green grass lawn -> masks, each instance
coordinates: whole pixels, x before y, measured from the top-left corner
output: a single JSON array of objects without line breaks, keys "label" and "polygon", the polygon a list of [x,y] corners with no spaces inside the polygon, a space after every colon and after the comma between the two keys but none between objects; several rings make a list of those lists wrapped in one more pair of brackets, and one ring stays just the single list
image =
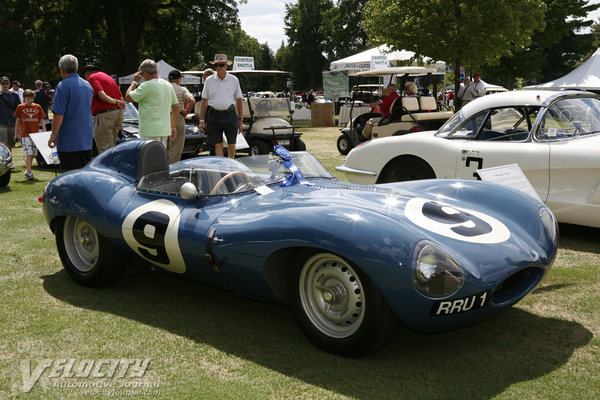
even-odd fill
[{"label": "green grass lawn", "polygon": [[[517,306],[486,322],[445,334],[423,335],[402,329],[392,343],[374,356],[358,359],[345,359],[317,350],[299,331],[286,308],[245,299],[221,290],[151,272],[130,273],[110,289],[89,289],[76,285],[63,270],[57,254],[54,237],[45,223],[38,198],[55,172],[34,167],[35,181],[25,181],[21,147],[14,149],[15,170],[8,188],[0,189],[0,282],[2,303],[0,309],[0,399],[160,398],[165,399],[546,399],[597,399],[600,392],[600,230],[573,226],[561,226],[561,246],[555,265],[540,286]],[[307,146],[338,178],[334,167],[344,161],[335,148],[339,128],[302,128]],[[142,377],[134,376],[135,361],[148,361]],[[42,375],[31,388],[37,370]]]}]

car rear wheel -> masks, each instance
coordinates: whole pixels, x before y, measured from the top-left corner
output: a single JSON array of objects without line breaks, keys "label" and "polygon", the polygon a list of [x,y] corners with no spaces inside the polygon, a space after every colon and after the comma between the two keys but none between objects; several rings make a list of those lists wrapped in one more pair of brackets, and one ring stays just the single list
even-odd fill
[{"label": "car rear wheel", "polygon": [[378,178],[377,183],[386,183],[425,179],[435,179],[435,174],[429,165],[424,161],[415,157],[405,157],[391,161],[383,170]]},{"label": "car rear wheel", "polygon": [[343,134],[338,137],[337,142],[337,148],[340,154],[345,155],[347,155],[353,147],[350,138],[345,134]]},{"label": "car rear wheel", "polygon": [[357,267],[337,255],[330,253],[307,253],[296,267],[290,277],[289,284],[290,306],[295,319],[309,339],[325,351],[344,356],[356,357],[372,353],[385,345],[394,337],[399,325],[398,319],[372,281]]},{"label": "car rear wheel", "polygon": [[92,287],[102,287],[113,283],[119,279],[125,270],[125,265],[118,251],[88,223],[75,217],[69,216],[57,224],[56,237],[58,252],[64,267],[73,280],[82,285]]}]

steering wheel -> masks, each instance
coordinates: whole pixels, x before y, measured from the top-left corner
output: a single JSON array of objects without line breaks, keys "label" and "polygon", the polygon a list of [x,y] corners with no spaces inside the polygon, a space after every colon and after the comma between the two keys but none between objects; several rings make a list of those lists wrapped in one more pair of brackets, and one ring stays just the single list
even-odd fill
[{"label": "steering wheel", "polygon": [[267,99],[263,99],[259,101],[255,104],[256,113],[257,112],[260,114],[267,114],[269,111],[271,107],[270,106],[271,102]]},{"label": "steering wheel", "polygon": [[241,176],[246,182],[247,183],[252,182],[250,178],[247,174],[242,171],[234,171],[227,174],[220,179],[213,188],[210,193],[210,195],[214,195],[219,191],[226,181],[236,176]]}]

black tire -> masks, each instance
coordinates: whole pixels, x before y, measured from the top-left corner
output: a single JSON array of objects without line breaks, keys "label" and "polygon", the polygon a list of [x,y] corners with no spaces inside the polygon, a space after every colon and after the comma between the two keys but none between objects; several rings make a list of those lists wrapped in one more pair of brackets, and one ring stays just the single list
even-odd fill
[{"label": "black tire", "polygon": [[309,252],[297,257],[300,261],[289,275],[288,284],[289,304],[294,318],[308,338],[317,346],[325,351],[347,357],[356,357],[371,354],[387,344],[395,335],[399,326],[399,321],[373,282],[356,266],[344,259],[332,253]]},{"label": "black tire", "polygon": [[123,258],[115,248],[90,225],[84,221],[75,217],[68,216],[57,223],[56,234],[56,240],[59,256],[66,271],[74,281],[84,286],[93,287],[102,287],[107,286],[117,281],[125,271],[125,266]]},{"label": "black tire", "polygon": [[36,156],[36,160],[39,167],[48,167],[48,165],[39,151],[37,151]]},{"label": "black tire", "polygon": [[345,155],[347,155],[353,147],[352,143],[350,139],[347,134],[343,134],[338,137],[337,142],[337,148],[340,154]]},{"label": "black tire", "polygon": [[295,140],[295,145],[293,150],[296,151],[306,151],[306,145],[304,141],[302,139],[298,138],[296,139]]},{"label": "black tire", "polygon": [[11,170],[8,170],[4,175],[0,176],[0,187],[5,187],[9,184],[11,176]]},{"label": "black tire", "polygon": [[427,163],[421,159],[414,157],[405,157],[393,160],[384,167],[376,183],[386,183],[425,179],[435,179],[435,173]]},{"label": "black tire", "polygon": [[254,155],[269,154],[273,149],[273,147],[271,146],[266,142],[259,140],[251,140],[249,143],[249,149],[248,151],[250,156]]}]

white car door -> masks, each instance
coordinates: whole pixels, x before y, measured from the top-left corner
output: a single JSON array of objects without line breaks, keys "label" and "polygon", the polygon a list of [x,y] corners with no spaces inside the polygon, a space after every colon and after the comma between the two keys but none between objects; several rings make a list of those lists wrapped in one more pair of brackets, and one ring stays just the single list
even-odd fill
[{"label": "white car door", "polygon": [[472,137],[470,141],[460,142],[456,149],[456,177],[463,179],[480,179],[475,172],[479,169],[517,163],[542,200],[546,200],[549,189],[549,175],[548,171],[550,152],[548,143],[532,140],[530,133],[531,125],[535,119],[537,110],[525,110],[519,107],[504,107],[485,111],[466,121],[463,125],[453,136]]},{"label": "white car door", "polygon": [[590,226],[600,227],[600,101],[595,98],[568,98],[557,102],[550,107],[544,116],[538,136],[543,140],[547,140],[550,151],[550,188],[547,204],[552,210],[559,221]]}]

